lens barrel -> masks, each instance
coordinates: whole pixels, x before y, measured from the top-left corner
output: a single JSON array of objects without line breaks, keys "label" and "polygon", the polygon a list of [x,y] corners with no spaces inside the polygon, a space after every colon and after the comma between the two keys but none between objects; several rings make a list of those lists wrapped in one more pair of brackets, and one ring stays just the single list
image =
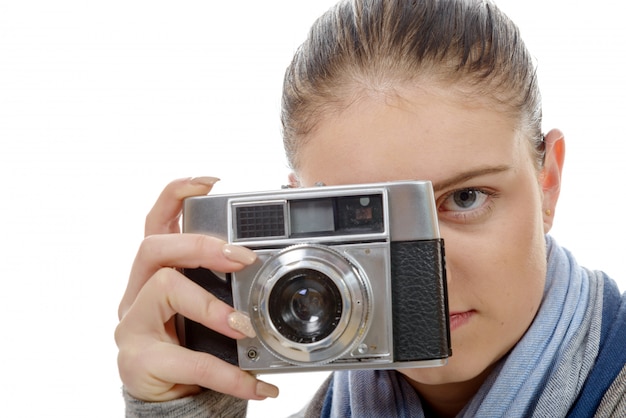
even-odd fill
[{"label": "lens barrel", "polygon": [[329,276],[313,269],[304,268],[290,271],[278,280],[271,292],[268,305],[269,309],[269,315],[278,332],[286,338],[297,343],[312,343],[323,339],[330,335],[338,325],[341,319],[343,308],[342,296],[338,287]]},{"label": "lens barrel", "polygon": [[251,319],[259,340],[265,348],[277,357],[292,364],[301,365],[322,364],[333,361],[355,348],[369,326],[368,318],[371,307],[371,298],[367,277],[354,261],[330,247],[318,244],[299,244],[284,249],[267,260],[255,275],[250,292]]}]

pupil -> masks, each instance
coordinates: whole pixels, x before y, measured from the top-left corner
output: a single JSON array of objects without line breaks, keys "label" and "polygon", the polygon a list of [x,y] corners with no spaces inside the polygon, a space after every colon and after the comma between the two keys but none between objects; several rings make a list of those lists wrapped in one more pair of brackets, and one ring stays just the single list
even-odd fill
[{"label": "pupil", "polygon": [[455,202],[459,207],[466,208],[470,207],[475,202],[477,197],[475,191],[471,190],[462,190],[464,191],[457,192],[454,197]]}]

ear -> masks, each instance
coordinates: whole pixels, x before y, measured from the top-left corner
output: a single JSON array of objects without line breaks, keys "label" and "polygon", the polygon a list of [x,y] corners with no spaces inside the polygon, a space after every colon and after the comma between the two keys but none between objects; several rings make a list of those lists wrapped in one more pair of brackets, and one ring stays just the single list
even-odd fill
[{"label": "ear", "polygon": [[561,179],[565,153],[565,142],[563,133],[559,130],[555,129],[550,131],[544,138],[545,144],[545,158],[544,165],[539,178],[543,193],[543,216],[544,232],[548,233],[552,227],[556,205],[559,197],[561,186]]}]

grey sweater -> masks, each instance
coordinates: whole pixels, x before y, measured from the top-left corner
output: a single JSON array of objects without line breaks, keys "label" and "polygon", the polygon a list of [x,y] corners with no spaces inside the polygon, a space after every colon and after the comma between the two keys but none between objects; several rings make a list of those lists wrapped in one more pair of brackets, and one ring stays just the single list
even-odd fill
[{"label": "grey sweater", "polygon": [[[234,418],[245,417],[247,410],[247,402],[237,398],[207,390],[198,395],[167,402],[154,403],[140,401],[133,398],[124,391],[126,406],[126,418],[133,418],[154,417],[177,418],[223,417]],[[626,365],[605,394],[594,416],[598,418],[626,418]],[[312,400],[303,410],[290,418],[309,418],[320,417],[327,390],[333,375],[321,386]]]}]

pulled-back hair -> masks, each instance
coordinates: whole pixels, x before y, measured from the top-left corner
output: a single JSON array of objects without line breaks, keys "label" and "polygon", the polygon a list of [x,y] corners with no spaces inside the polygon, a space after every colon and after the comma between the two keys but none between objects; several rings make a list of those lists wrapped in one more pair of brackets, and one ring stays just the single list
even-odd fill
[{"label": "pulled-back hair", "polygon": [[441,83],[469,97],[484,97],[490,99],[495,106],[519,120],[520,127],[532,143],[536,155],[538,168],[542,165],[543,149],[541,130],[541,100],[534,63],[520,36],[517,26],[489,0],[343,0],[319,18],[312,27],[306,40],[299,48],[285,74],[281,114],[284,144],[291,168],[298,169],[297,153],[300,144],[325,114],[335,113],[348,106],[358,92],[367,91],[391,92],[394,87],[402,83],[419,81]]}]

